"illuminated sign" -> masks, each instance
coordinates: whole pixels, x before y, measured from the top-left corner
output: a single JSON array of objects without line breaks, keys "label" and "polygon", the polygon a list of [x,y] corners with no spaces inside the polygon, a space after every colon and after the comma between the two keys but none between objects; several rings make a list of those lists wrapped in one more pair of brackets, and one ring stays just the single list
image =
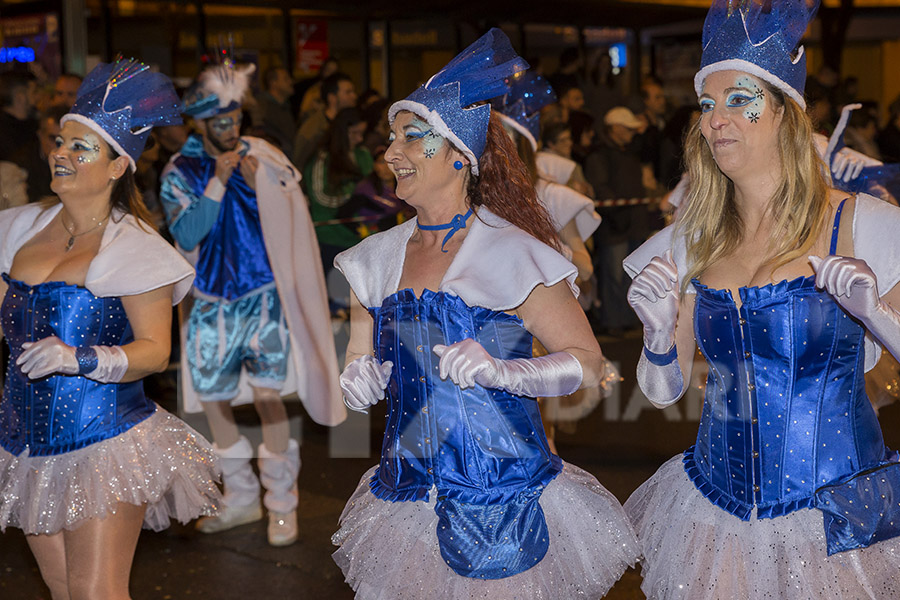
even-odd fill
[{"label": "illuminated sign", "polygon": [[21,46],[17,47],[4,47],[0,48],[0,63],[11,63],[15,62],[22,63],[30,63],[36,61],[36,55],[34,49],[26,46]]}]

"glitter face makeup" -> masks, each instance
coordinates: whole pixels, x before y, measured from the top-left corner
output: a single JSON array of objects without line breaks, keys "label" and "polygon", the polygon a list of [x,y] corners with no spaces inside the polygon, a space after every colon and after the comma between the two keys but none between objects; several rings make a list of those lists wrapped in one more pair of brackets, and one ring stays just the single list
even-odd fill
[{"label": "glitter face makeup", "polygon": [[[98,136],[87,132],[83,137],[77,137],[73,138],[67,148],[73,155],[75,162],[79,164],[89,164],[95,162],[99,158],[101,149],[100,140]],[[65,143],[61,136],[55,137],[55,145],[57,149],[62,148]]]}]

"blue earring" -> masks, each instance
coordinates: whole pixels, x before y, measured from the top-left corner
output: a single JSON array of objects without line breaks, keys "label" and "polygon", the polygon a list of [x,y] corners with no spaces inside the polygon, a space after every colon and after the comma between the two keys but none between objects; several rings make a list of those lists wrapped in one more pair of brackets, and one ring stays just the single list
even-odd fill
[{"label": "blue earring", "polygon": [[464,165],[461,161],[457,160],[458,161],[455,161],[453,165],[456,170],[461,170],[464,166]]}]

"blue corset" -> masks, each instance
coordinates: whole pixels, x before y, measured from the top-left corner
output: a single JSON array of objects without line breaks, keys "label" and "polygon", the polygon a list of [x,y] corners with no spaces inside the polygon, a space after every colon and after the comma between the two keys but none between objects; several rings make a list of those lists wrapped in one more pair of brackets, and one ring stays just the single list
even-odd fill
[{"label": "blue corset", "polygon": [[22,352],[21,345],[55,335],[71,346],[122,345],[133,341],[133,335],[120,298],[97,298],[85,288],[60,282],[48,282],[32,286],[11,278],[5,272],[2,276],[9,286],[0,308],[0,323],[10,348],[10,358],[0,410],[0,446],[15,456],[28,449],[30,456],[45,456],[69,452],[115,436],[129,429],[155,412],[155,405],[144,396],[142,382],[106,384],[79,376],[54,375],[31,381],[14,363]]},{"label": "blue corset", "polygon": [[709,500],[742,519],[748,520],[755,505],[758,518],[768,518],[815,506],[816,489],[894,458],[884,445],[880,425],[865,393],[863,328],[847,315],[827,293],[816,289],[813,276],[764,286],[739,289],[742,306],[737,309],[729,291],[711,289],[693,280],[697,293],[694,318],[696,340],[709,366],[705,400],[696,444],[684,454],[686,473]]},{"label": "blue corset", "polygon": [[[239,169],[235,169],[228,181],[215,223],[198,247],[199,256],[196,265],[195,288],[206,295],[231,301],[241,298],[273,282],[274,278],[266,250],[260,220],[256,193],[247,183]],[[202,150],[202,142],[192,136],[182,150],[182,155],[176,159],[176,165],[195,195],[202,196],[207,184],[215,175],[215,160]]]},{"label": "blue corset", "polygon": [[372,492],[381,499],[393,501],[426,500],[433,485],[437,490],[438,537],[444,559],[459,574],[471,577],[497,578],[510,576],[537,564],[547,550],[546,527],[538,501],[542,489],[562,470],[561,460],[549,451],[536,400],[481,386],[464,389],[438,375],[439,357],[431,351],[435,344],[450,345],[470,337],[478,342],[494,357],[504,359],[532,357],[532,337],[517,316],[478,307],[469,307],[457,296],[425,290],[419,299],[407,288],[387,297],[379,308],[369,309],[375,321],[374,346],[377,360],[395,364],[387,389],[388,413],[380,464],[370,484]]}]

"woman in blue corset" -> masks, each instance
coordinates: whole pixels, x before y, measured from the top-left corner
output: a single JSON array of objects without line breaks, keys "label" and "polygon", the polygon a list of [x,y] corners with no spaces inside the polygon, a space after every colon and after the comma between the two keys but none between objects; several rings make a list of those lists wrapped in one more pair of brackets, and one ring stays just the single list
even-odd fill
[{"label": "woman in blue corset", "polygon": [[900,210],[867,195],[849,196],[832,188],[812,141],[813,129],[804,111],[805,57],[797,45],[815,9],[804,0],[783,0],[765,4],[715,2],[706,20],[702,66],[694,80],[702,116],[686,137],[686,155],[692,184],[676,222],[646,243],[624,262],[633,279],[628,299],[644,324],[644,347],[638,366],[638,381],[650,401],[661,408],[678,400],[685,391],[697,346],[710,367],[696,445],[666,463],[628,499],[625,506],[643,547],[643,590],[649,598],[832,599],[900,598],[900,464],[895,453],[885,447],[877,419],[865,394],[864,372],[875,364],[883,347],[900,358],[900,247],[896,242]]},{"label": "woman in blue corset", "polygon": [[72,111],[61,119],[62,127],[49,161],[57,201],[0,212],[0,327],[11,352],[0,408],[0,528],[15,527],[23,530],[54,600],[127,600],[130,568],[141,527],[164,529],[172,517],[184,521],[215,511],[217,467],[212,449],[202,437],[144,397],[141,378],[167,367],[170,349],[171,306],[183,297],[193,281],[193,269],[151,227],[134,180],[135,163],[153,126],[180,122],[179,101],[168,79],[137,62],[121,61],[100,65],[86,77]]},{"label": "woman in blue corset", "polygon": [[[560,255],[553,227],[508,136],[487,104],[472,105],[505,92],[503,78],[527,67],[496,28],[469,47],[426,84],[389,110],[393,139],[385,156],[397,178],[397,194],[417,210],[417,218],[368,238],[335,260],[352,287],[351,338],[341,380],[347,406],[360,411],[384,399],[388,409],[380,464],[365,474],[342,514],[334,557],[359,598],[561,598],[602,596],[637,557],[636,544],[619,503],[593,477],[549,452],[535,397],[565,395],[604,378],[603,357],[575,297],[576,268]],[[540,339],[550,355],[532,358],[532,336]]]}]

